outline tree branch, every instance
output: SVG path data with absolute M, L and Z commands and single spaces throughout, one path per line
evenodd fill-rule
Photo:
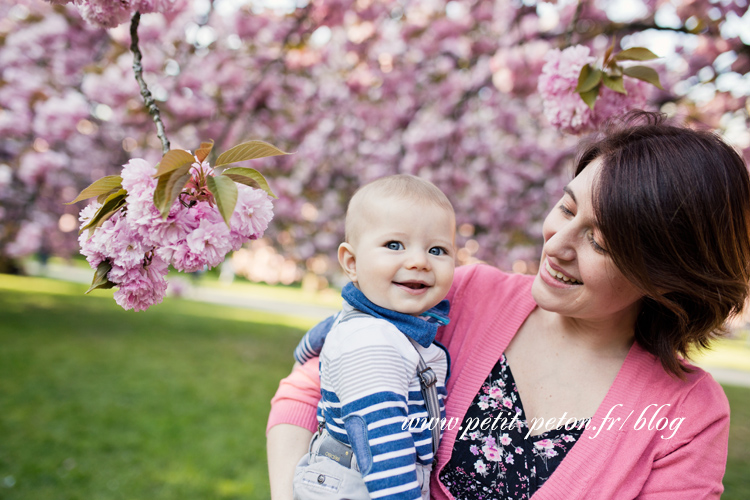
M 166 154 L 170 149 L 170 144 L 167 138 L 164 126 L 161 118 L 159 109 L 143 78 L 142 55 L 138 45 L 139 41 L 137 32 L 140 20 L 140 14 L 137 10 L 132 16 L 130 29 L 131 41 L 130 49 L 133 54 L 133 67 L 135 78 L 139 85 L 141 94 L 148 112 L 152 117 L 157 129 L 157 135 L 161 142 L 163 154 Z
M 565 34 L 564 40 L 565 47 L 568 47 L 572 45 L 572 39 L 573 33 L 580 17 L 583 7 L 583 0 L 579 0 L 573 18 L 570 23 L 568 29 Z

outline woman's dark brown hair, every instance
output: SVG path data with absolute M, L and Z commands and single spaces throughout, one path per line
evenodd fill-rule
M 666 370 L 680 377 L 690 370 L 680 362 L 678 356 L 687 357 L 693 347 L 707 347 L 710 341 L 723 332 L 727 317 L 740 313 L 747 297 L 750 277 L 750 181 L 746 165 L 738 153 L 713 133 L 664 124 L 661 115 L 639 112 L 627 115 L 619 126 L 611 125 L 602 137 L 584 147 L 577 162 L 576 175 L 597 158 L 603 159 L 602 168 L 594 189 L 594 212 L 606 246 L 614 263 L 627 278 L 642 290 L 645 296 L 635 326 L 635 338 L 643 348 L 658 357 Z

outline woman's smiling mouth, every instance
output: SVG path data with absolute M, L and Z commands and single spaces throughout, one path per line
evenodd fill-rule
M 576 279 L 566 275 L 563 273 L 552 268 L 549 263 L 548 259 L 545 259 L 545 268 L 549 274 L 554 278 L 560 281 L 571 284 L 578 285 L 584 284 L 582 282 Z

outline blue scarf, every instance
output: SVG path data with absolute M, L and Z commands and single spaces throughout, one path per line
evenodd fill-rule
M 421 315 L 427 319 L 406 314 L 383 308 L 372 303 L 351 281 L 342 289 L 342 297 L 354 308 L 378 318 L 389 321 L 403 333 L 413 339 L 423 347 L 427 348 L 433 343 L 439 326 L 448 324 L 449 300 L 443 300 L 437 305 Z

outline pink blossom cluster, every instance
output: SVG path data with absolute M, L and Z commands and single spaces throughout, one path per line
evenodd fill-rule
M 647 83 L 626 77 L 624 83 L 627 94 L 618 93 L 602 85 L 593 110 L 587 105 L 576 91 L 579 75 L 584 65 L 594 63 L 595 58 L 590 55 L 590 50 L 587 46 L 577 45 L 562 50 L 556 49 L 549 51 L 545 57 L 546 62 L 539 77 L 538 90 L 543 99 L 544 113 L 551 125 L 565 132 L 576 134 L 592 131 L 608 119 L 631 109 L 644 107 L 646 101 Z
M 162 301 L 167 289 L 166 275 L 169 265 L 182 272 L 193 272 L 214 267 L 223 262 L 227 253 L 239 249 L 245 242 L 262 236 L 273 216 L 273 208 L 269 197 L 264 191 L 238 184 L 238 201 L 230 221 L 232 226 L 228 228 L 214 203 L 206 201 L 183 204 L 179 199 L 174 202 L 167 217 L 163 218 L 152 200 L 157 183 L 154 167 L 144 159 L 131 159 L 122 169 L 122 186 L 127 192 L 127 210 L 118 212 L 95 230 L 85 229 L 79 236 L 80 250 L 94 270 L 106 259 L 112 266 L 107 278 L 119 287 L 114 296 L 117 303 L 125 309 L 143 310 Z M 79 218 L 83 228 L 100 207 L 100 203 L 91 203 L 81 211 Z M 193 166 L 195 175 L 202 169 L 204 173 L 211 167 L 206 163 L 200 164 L 196 162 Z
M 142 13 L 163 12 L 169 12 L 185 6 L 185 0 L 47 0 L 54 4 L 61 4 L 74 3 L 78 8 L 83 18 L 93 25 L 105 28 L 112 28 L 118 25 L 129 21 L 133 13 L 137 11 Z

